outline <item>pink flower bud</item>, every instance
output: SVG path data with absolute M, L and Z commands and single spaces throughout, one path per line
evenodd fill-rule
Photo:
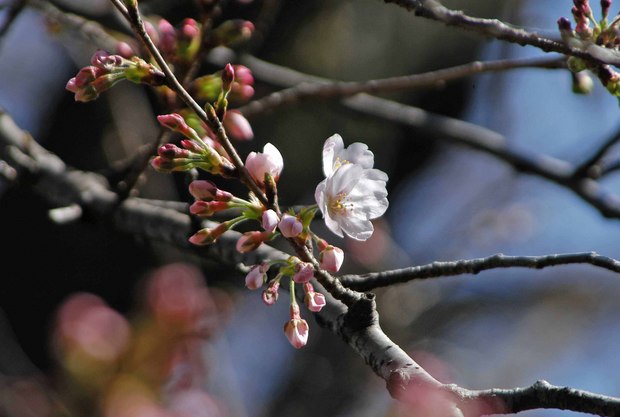
M 247 157 L 245 163 L 246 167 L 256 182 L 260 185 L 264 185 L 264 179 L 266 173 L 270 174 L 276 182 L 277 181 L 283 168 L 283 160 L 282 156 L 275 146 L 268 142 L 264 147 L 262 153 L 251 152 Z
M 248 120 L 237 110 L 230 110 L 226 112 L 226 114 L 223 123 L 225 129 L 228 135 L 238 140 L 251 140 L 254 136 L 252 128 Z
M 236 244 L 236 250 L 241 253 L 246 253 L 254 250 L 260 246 L 263 242 L 271 237 L 271 233 L 268 232 L 252 231 L 243 234 L 238 240 Z
M 260 288 L 263 284 L 266 278 L 266 273 L 269 268 L 269 264 L 262 264 L 260 265 L 255 265 L 246 276 L 245 281 L 245 285 L 248 289 L 253 290 Z
M 180 158 L 187 158 L 190 156 L 190 152 L 188 150 L 180 148 L 173 144 L 168 143 L 161 146 L 158 150 L 158 155 L 163 158 L 171 159 Z
M 151 165 L 156 171 L 165 173 L 169 173 L 174 170 L 176 166 L 171 159 L 158 156 L 151 160 Z
M 214 228 L 210 229 L 205 228 L 200 230 L 193 235 L 189 238 L 189 242 L 195 245 L 201 246 L 211 244 L 215 242 L 222 234 L 229 230 L 229 225 L 225 222 L 220 224 Z
M 295 264 L 295 273 L 293 277 L 293 281 L 297 283 L 306 283 L 313 278 L 314 274 L 314 269 L 312 263 L 302 262 L 300 261 Z
M 99 68 L 104 68 L 102 64 L 102 63 L 106 61 L 106 59 L 109 55 L 110 54 L 106 51 L 101 49 L 98 49 L 92 56 L 90 61 L 91 65 L 92 65 Z
M 241 65 L 234 65 L 233 68 L 234 68 L 235 80 L 238 84 L 245 85 L 254 85 L 254 78 L 251 71 L 248 67 Z
M 192 152 L 200 154 L 204 152 L 205 151 L 205 147 L 197 141 L 188 139 L 184 139 L 180 141 L 180 142 L 183 148 L 184 148 Z
M 188 138 L 193 139 L 197 138 L 198 136 L 195 130 L 187 125 L 184 118 L 180 114 L 176 113 L 161 115 L 157 116 L 158 122 L 163 126 L 171 130 L 178 132 L 182 134 Z
M 183 36 L 189 39 L 193 39 L 200 36 L 201 31 L 197 21 L 191 18 L 187 18 L 182 22 L 181 32 Z
M 320 293 L 315 292 L 314 289 L 310 283 L 304 283 L 304 290 L 306 294 L 304 300 L 307 307 L 310 311 L 315 312 L 319 312 L 326 304 L 326 300 L 324 295 Z
M 606 17 L 608 15 L 612 2 L 611 0 L 601 0 L 601 5 L 602 15 Z
M 254 88 L 249 85 L 243 85 L 234 83 L 230 94 L 231 99 L 233 99 L 239 102 L 245 102 L 252 98 L 255 92 Z
M 215 201 L 203 201 L 199 200 L 194 202 L 189 209 L 190 213 L 202 217 L 208 217 L 213 215 L 214 213 L 225 210 L 229 208 L 229 204 L 227 202 Z
M 221 74 L 222 85 L 222 89 L 226 94 L 230 91 L 232 84 L 235 79 L 235 71 L 233 67 L 229 62 L 225 67 Z
M 263 212 L 262 217 L 262 226 L 265 231 L 272 233 L 274 232 L 279 220 L 278 216 L 274 210 L 269 209 Z
M 119 41 L 116 45 L 116 50 L 118 54 L 124 58 L 128 59 L 135 55 L 136 55 L 136 53 L 133 47 L 128 43 L 123 41 Z
M 308 309 L 313 312 L 319 312 L 326 304 L 326 300 L 324 295 L 316 292 L 306 294 L 305 302 Z
M 332 245 L 329 245 L 320 251 L 319 257 L 320 267 L 325 270 L 332 273 L 338 272 L 340 269 L 344 260 L 344 252 L 339 248 Z
M 102 75 L 103 75 L 107 72 L 100 68 L 93 66 L 88 66 L 81 69 L 78 73 L 75 78 L 75 84 L 79 89 L 93 82 L 97 78 Z
M 195 180 L 190 183 L 189 188 L 190 193 L 195 199 L 199 200 L 210 201 L 215 199 L 215 195 L 218 190 L 216 185 L 210 181 L 204 180 Z
M 165 19 L 161 19 L 158 24 L 158 28 L 160 35 L 160 40 L 159 47 L 163 53 L 169 55 L 174 53 L 176 49 L 177 45 L 177 37 L 176 32 L 173 26 Z
M 277 300 L 279 296 L 278 291 L 280 284 L 278 280 L 272 280 L 267 289 L 263 291 L 262 295 L 262 299 L 265 304 L 269 306 L 274 305 Z
M 65 89 L 73 93 L 77 93 L 78 89 L 78 88 L 76 84 L 76 78 L 74 77 L 67 82 Z
M 278 226 L 282 235 L 288 238 L 293 238 L 297 236 L 301 233 L 303 229 L 303 225 L 296 216 L 293 216 L 287 213 L 283 214 Z
M 284 332 L 292 346 L 298 349 L 306 345 L 308 338 L 309 329 L 308 325 L 306 321 L 300 318 L 299 309 L 296 304 L 291 306 L 291 320 L 286 323 L 284 327 Z
M 95 52 L 91 58 L 90 64 L 107 72 L 113 71 L 115 67 L 120 66 L 123 62 L 123 58 L 118 55 L 111 55 L 106 51 L 100 49 Z
M 215 200 L 219 202 L 228 202 L 232 200 L 233 196 L 231 193 L 218 189 L 216 185 L 209 181 L 203 180 L 197 180 L 190 183 L 189 189 L 190 193 L 194 198 L 198 200 L 209 201 Z

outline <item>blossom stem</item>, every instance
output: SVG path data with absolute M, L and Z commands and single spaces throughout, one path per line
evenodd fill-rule
M 295 283 L 293 279 L 290 279 L 290 291 L 291 305 L 292 307 L 297 306 L 297 303 L 295 293 Z
M 310 251 L 305 245 L 298 244 L 292 239 L 287 239 L 293 244 L 298 256 L 302 261 L 311 263 L 313 265 L 315 272 L 315 277 L 324 288 L 334 297 L 350 307 L 358 301 L 362 299 L 363 294 L 344 287 L 340 281 L 325 270 L 321 269 L 319 263 Z
M 231 219 L 225 222 L 227 225 L 229 229 L 230 229 L 237 225 L 238 224 L 248 220 L 248 219 L 245 215 L 241 215 L 241 216 Z

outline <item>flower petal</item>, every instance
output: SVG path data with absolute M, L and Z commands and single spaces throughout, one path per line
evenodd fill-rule
M 323 148 L 323 171 L 325 176 L 328 177 L 333 173 L 334 169 L 334 164 L 336 155 L 340 154 L 344 148 L 344 144 L 342 138 L 339 134 L 334 134 L 325 141 Z
M 374 154 L 369 150 L 367 145 L 359 142 L 355 142 L 346 149 L 341 153 L 341 159 L 348 161 L 350 163 L 359 165 L 363 168 L 367 169 L 371 169 L 374 164 Z
M 374 230 L 372 223 L 368 220 L 359 218 L 354 216 L 350 216 L 348 217 L 344 217 L 340 223 L 342 230 L 349 236 L 357 240 L 364 241 L 371 237 Z

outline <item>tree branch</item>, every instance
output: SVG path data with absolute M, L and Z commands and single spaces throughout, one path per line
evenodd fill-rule
M 577 179 L 586 176 L 592 178 L 600 178 L 604 172 L 601 166 L 601 160 L 605 155 L 620 139 L 620 128 L 615 133 L 602 144 L 592 155 L 576 168 L 573 177 Z
M 489 37 L 525 46 L 526 45 L 534 46 L 546 52 L 557 52 L 565 55 L 578 57 L 595 64 L 605 64 L 620 65 L 620 55 L 593 44 L 584 45 L 584 49 L 580 49 L 573 46 L 568 46 L 562 42 L 546 38 L 534 33 L 507 24 L 497 19 L 488 19 L 472 17 L 460 11 L 448 9 L 436 0 L 384 0 L 385 3 L 392 3 L 411 11 L 417 16 L 440 22 L 448 26 L 454 26 Z
M 284 90 L 272 93 L 260 99 L 253 101 L 238 109 L 247 117 L 254 117 L 272 111 L 278 107 L 295 104 L 308 99 L 340 99 L 353 96 L 360 93 L 378 94 L 399 91 L 405 91 L 428 87 L 442 87 L 448 81 L 467 77 L 481 73 L 525 68 L 566 69 L 565 58 L 557 58 L 540 57 L 536 58 L 512 59 L 482 62 L 478 61 L 419 74 L 358 82 L 339 82 L 313 77 L 313 83 L 303 82 Z
M 501 268 L 523 267 L 527 268 L 538 269 L 561 265 L 580 264 L 588 264 L 612 271 L 620 273 L 620 261 L 612 258 L 600 255 L 595 252 L 556 254 L 537 256 L 509 256 L 498 254 L 489 257 L 466 260 L 462 260 L 443 262 L 435 262 L 425 265 L 416 266 L 394 270 L 358 275 L 344 275 L 339 278 L 345 286 L 358 291 L 368 291 L 378 288 L 418 280 L 466 274 L 477 274 L 482 271 Z
M 470 401 L 477 398 L 483 401 L 490 399 L 500 400 L 506 413 L 516 413 L 522 411 L 543 408 L 553 408 L 580 412 L 603 416 L 618 416 L 620 411 L 620 399 L 613 397 L 596 394 L 586 391 L 552 385 L 541 379 L 529 387 L 510 389 L 495 389 L 479 391 L 471 391 L 463 395 Z

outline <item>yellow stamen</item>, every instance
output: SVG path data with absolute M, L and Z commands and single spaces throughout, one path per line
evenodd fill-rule
M 344 159 L 340 159 L 340 157 L 337 157 L 334 163 L 334 170 L 335 170 L 342 166 L 350 163 L 349 161 Z
M 341 192 L 329 201 L 329 208 L 333 211 L 341 214 L 345 214 L 348 210 L 352 210 L 354 205 L 351 203 L 344 202 L 348 194 Z

